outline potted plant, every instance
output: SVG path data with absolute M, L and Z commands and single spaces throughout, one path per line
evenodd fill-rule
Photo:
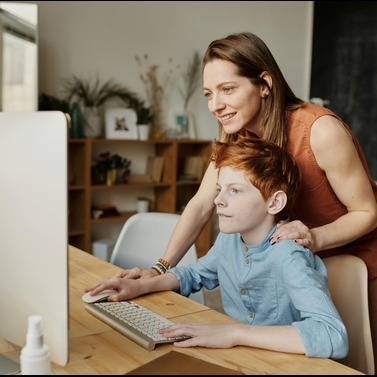
M 179 92 L 183 100 L 183 113 L 179 119 L 179 123 L 182 129 L 181 132 L 181 138 L 190 138 L 190 133 L 193 134 L 189 129 L 193 127 L 193 124 L 190 125 L 190 114 L 188 110 L 188 106 L 190 101 L 196 90 L 199 86 L 200 82 L 200 67 L 201 63 L 199 51 L 195 51 L 185 70 L 182 74 L 183 86 L 179 87 Z
M 74 75 L 73 76 L 65 80 L 63 84 L 63 92 L 65 96 L 65 100 L 69 103 L 77 102 L 81 106 L 84 119 L 84 125 L 86 137 L 92 137 L 94 138 L 104 136 L 103 123 L 99 113 L 99 108 L 108 100 L 112 98 L 118 98 L 125 102 L 131 108 L 137 108 L 140 103 L 140 99 L 132 92 L 124 86 L 117 83 L 112 79 L 102 82 L 98 77 L 94 80 L 84 79 Z
M 151 123 L 153 120 L 153 115 L 151 109 L 151 108 L 146 106 L 144 101 L 140 101 L 135 108 L 135 110 L 137 114 L 137 118 L 138 136 L 140 140 L 145 140 L 149 139 L 149 138 Z
M 146 106 L 144 101 L 140 101 L 140 102 L 136 104 L 135 108 L 134 108 L 137 114 L 137 123 L 138 125 L 149 124 L 153 119 L 153 115 L 150 108 Z
M 111 185 L 116 182 L 121 183 L 126 183 L 131 171 L 130 168 L 131 164 L 131 160 L 124 158 L 117 154 L 112 154 L 109 152 L 101 153 L 95 162 L 92 166 L 92 180 L 94 184 L 102 184 L 106 182 L 107 185 Z

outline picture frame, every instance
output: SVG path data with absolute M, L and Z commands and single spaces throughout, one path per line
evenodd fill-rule
M 136 140 L 138 139 L 137 124 L 137 115 L 135 110 L 130 108 L 110 108 L 105 110 L 105 135 L 106 139 L 123 139 Z

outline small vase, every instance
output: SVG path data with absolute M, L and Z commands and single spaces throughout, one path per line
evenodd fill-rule
M 150 125 L 148 124 L 139 124 L 137 125 L 138 131 L 138 136 L 139 140 L 147 140 L 149 139 L 150 131 Z
M 109 187 L 110 186 L 116 183 L 117 177 L 117 169 L 110 169 L 112 170 L 108 170 L 106 176 L 106 183 Z
M 189 118 L 186 112 L 182 115 L 181 132 L 181 138 L 184 139 L 188 139 L 189 137 Z
M 180 138 L 183 139 L 195 139 L 196 137 L 195 127 L 193 115 L 191 112 L 182 112 L 184 113 L 178 115 L 177 118 L 177 123 L 180 127 Z
M 85 137 L 83 127 L 83 120 L 82 113 L 80 107 L 78 103 L 74 103 L 72 106 L 71 113 L 70 135 L 70 138 L 76 139 L 80 139 Z
M 84 110 L 84 118 L 85 136 L 88 138 L 98 138 L 102 137 L 104 133 L 103 126 L 100 115 L 99 116 L 98 109 L 95 107 L 85 107 Z

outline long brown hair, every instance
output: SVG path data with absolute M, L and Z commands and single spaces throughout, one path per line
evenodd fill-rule
M 261 122 L 260 129 L 264 139 L 268 140 L 284 148 L 287 142 L 287 132 L 286 127 L 287 117 L 286 110 L 292 110 L 302 106 L 303 101 L 295 96 L 282 74 L 272 54 L 264 42 L 257 35 L 247 32 L 230 35 L 222 39 L 217 39 L 210 43 L 203 58 L 203 68 L 209 62 L 216 59 L 226 60 L 234 64 L 237 68 L 237 75 L 249 78 L 250 82 L 255 85 L 265 85 L 270 88 L 268 97 L 263 100 L 263 114 Z M 223 141 L 237 138 L 237 135 L 227 135 L 219 121 L 219 140 Z M 273 81 L 272 89 L 268 84 L 260 75 L 265 71 L 269 73 Z

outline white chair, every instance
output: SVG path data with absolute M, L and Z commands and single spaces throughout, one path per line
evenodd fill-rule
M 146 212 L 132 215 L 125 223 L 118 237 L 109 262 L 125 269 L 129 269 L 133 267 L 149 268 L 156 263 L 158 259 L 162 257 L 174 229 L 180 217 L 178 214 L 154 212 Z M 178 264 L 180 266 L 197 262 L 197 254 L 195 245 L 193 245 Z M 190 298 L 204 305 L 204 293 L 202 288 L 200 291 L 190 295 Z
M 369 315 L 368 292 L 368 282 L 367 269 L 365 263 L 358 257 L 351 255 L 340 255 L 322 259 L 328 271 L 328 279 L 329 289 L 334 303 L 340 314 L 347 329 L 349 341 L 349 352 L 346 358 L 337 361 L 345 365 L 370 375 L 374 375 L 374 359 Z

